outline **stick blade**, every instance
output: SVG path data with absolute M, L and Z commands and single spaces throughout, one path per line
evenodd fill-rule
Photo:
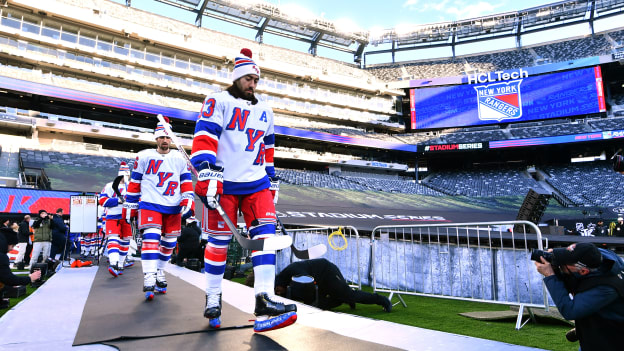
M 291 246 L 292 242 L 292 238 L 289 236 L 284 235 L 280 236 L 274 236 L 261 241 L 263 242 L 263 250 L 270 251 L 282 250 L 283 249 Z
M 327 249 L 327 247 L 323 244 L 318 244 L 308 249 L 308 253 L 309 259 L 314 259 L 318 258 L 322 256 L 326 253 Z

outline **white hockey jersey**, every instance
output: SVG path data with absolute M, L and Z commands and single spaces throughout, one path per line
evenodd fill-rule
M 106 215 L 108 219 L 121 219 L 123 206 L 119 203 L 119 199 L 117 195 L 114 191 L 112 187 L 113 182 L 108 182 L 105 186 L 99 196 L 99 203 L 106 211 Z M 126 185 L 123 183 L 119 183 L 118 189 L 123 197 L 126 193 Z
M 204 161 L 224 168 L 224 176 L 223 193 L 240 195 L 253 193 L 270 187 L 269 177 L 275 177 L 273 160 L 275 139 L 274 134 L 274 118 L 272 110 L 265 102 L 261 101 L 254 105 L 248 100 L 233 97 L 229 92 L 225 91 L 206 97 L 196 125 L 191 157 L 192 164 L 199 169 Z
M 171 150 L 166 154 L 161 154 L 155 149 L 147 149 L 138 153 L 132 170 L 130 183 L 127 190 L 126 201 L 133 203 L 139 202 L 139 208 L 152 210 L 163 213 L 170 214 L 179 213 L 181 209 L 180 203 L 183 198 L 193 198 L 192 177 L 185 159 L 177 150 Z

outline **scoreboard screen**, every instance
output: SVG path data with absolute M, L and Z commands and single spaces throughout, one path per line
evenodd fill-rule
M 410 90 L 411 130 L 472 126 L 501 123 L 522 122 L 602 112 L 606 111 L 603 91 L 601 70 L 599 66 L 589 68 L 532 76 L 522 69 L 511 73 L 495 72 L 468 78 L 476 84 L 414 89 Z

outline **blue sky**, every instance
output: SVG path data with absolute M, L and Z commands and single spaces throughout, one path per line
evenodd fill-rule
M 353 24 L 365 30 L 388 29 L 407 24 L 426 24 L 465 19 L 525 9 L 555 2 L 556 1 L 532 0 L 517 1 L 507 0 L 474 0 L 393 0 L 371 1 L 333 0 L 263 0 L 270 3 L 279 5 L 296 13 L 319 17 L 334 21 Z M 152 0 L 132 0 L 133 7 L 194 24 L 195 14 Z M 523 36 L 523 46 L 573 36 L 588 34 L 590 29 L 585 25 L 568 27 L 563 30 Z M 253 40 L 257 31 L 210 18 L 204 16 L 203 23 L 204 27 Z M 513 37 L 478 45 L 464 45 L 455 51 L 459 55 L 514 47 L 515 43 Z M 397 54 L 396 61 L 406 61 L 424 58 L 452 56 L 449 47 L 440 49 L 428 49 Z M 305 52 L 307 52 L 309 44 L 265 34 L 264 43 Z M 354 58 L 350 55 L 319 47 L 318 51 L 319 55 L 349 62 Z M 392 58 L 388 55 L 370 55 L 367 59 L 367 64 L 390 62 Z M 380 46 L 376 48 L 368 47 L 367 50 L 376 50 L 385 48 Z M 126 0 L 112 0 L 124 4 Z M 600 25 L 596 24 L 596 30 L 600 32 Z M 614 27 L 605 23 L 607 27 Z

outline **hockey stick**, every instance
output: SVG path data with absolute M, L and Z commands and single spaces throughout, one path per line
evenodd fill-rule
M 117 196 L 120 203 L 121 205 L 124 201 L 125 203 L 125 198 L 124 198 L 119 190 L 119 185 L 124 176 L 122 175 L 118 175 L 114 180 L 112 184 L 112 188 L 114 192 Z
M 324 244 L 319 244 L 308 249 L 300 250 L 296 248 L 293 242 L 290 248 L 296 258 L 301 259 L 315 259 L 320 257 L 326 253 L 327 249 Z M 281 230 L 285 235 L 289 235 L 280 219 L 276 213 L 276 218 Z M 293 236 L 293 240 L 294 242 L 294 234 Z
M 243 248 L 255 251 L 272 251 L 284 249 L 292 244 L 292 238 L 288 236 L 276 236 L 261 240 L 253 240 L 245 238 L 239 233 L 237 229 L 218 202 L 216 202 L 215 205 L 217 211 L 224 221 L 230 231 L 236 238 L 239 243 Z M 196 178 L 198 177 L 198 173 L 185 150 L 179 142 L 177 138 L 170 128 L 168 123 L 164 119 L 162 115 L 158 113 L 157 118 L 163 124 L 165 133 L 171 138 L 179 151 L 184 157 L 191 171 Z

